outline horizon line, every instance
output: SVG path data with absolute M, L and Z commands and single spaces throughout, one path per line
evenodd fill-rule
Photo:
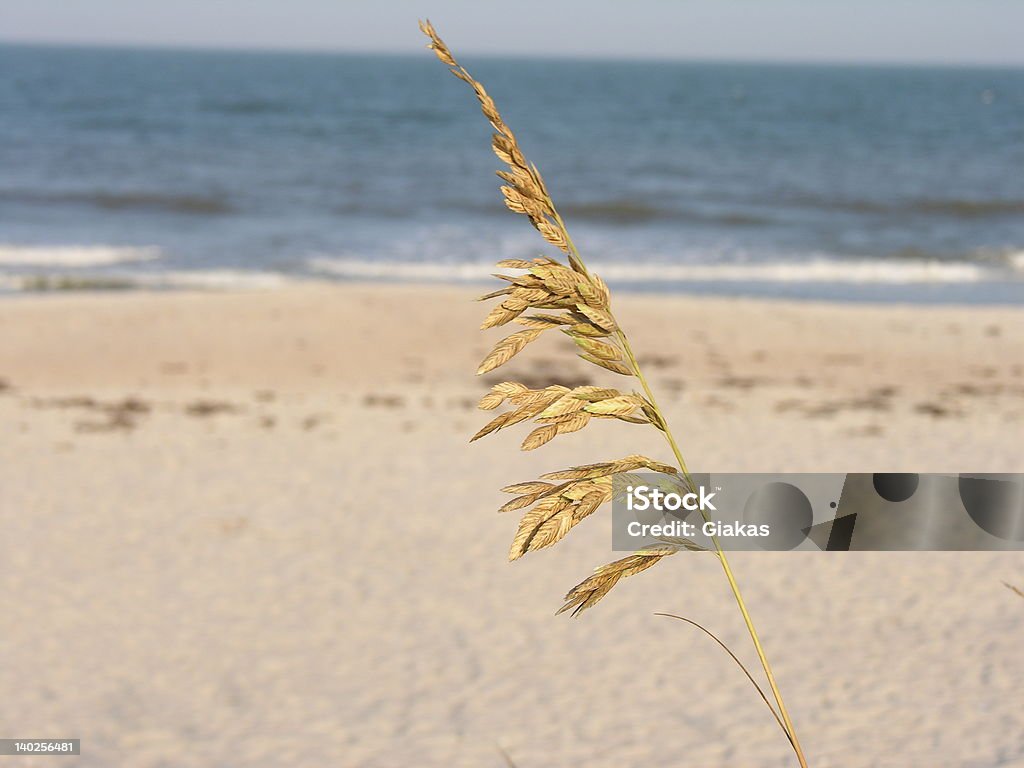
M 564 53 L 553 52 L 529 53 L 510 51 L 481 51 L 466 48 L 462 55 L 481 59 L 510 60 L 592 61 L 633 63 L 701 63 L 797 66 L 811 65 L 826 66 L 988 69 L 1024 69 L 1024 61 L 907 59 L 803 58 L 770 58 L 696 55 L 688 56 Z M 379 49 L 308 47 L 214 43 L 162 43 L 103 41 L 74 41 L 39 39 L 9 39 L 0 37 L 0 46 L 34 48 L 169 52 L 226 54 L 237 53 L 279 55 L 368 56 L 411 57 L 421 55 L 420 49 L 393 48 Z M 424 45 L 422 52 L 429 51 Z

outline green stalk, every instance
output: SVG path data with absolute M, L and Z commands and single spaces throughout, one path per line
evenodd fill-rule
M 711 536 L 715 551 L 721 564 L 767 678 L 790 741 L 801 767 L 807 768 L 807 762 L 763 647 L 725 553 L 716 536 Z M 662 431 L 686 480 L 693 486 L 693 481 L 681 451 L 643 373 L 626 335 L 616 320 L 616 335 L 649 402 L 656 412 L 663 427 Z M 585 265 L 550 197 L 546 196 L 556 221 L 564 234 L 570 252 L 586 273 Z M 701 513 L 706 521 L 710 521 L 708 514 L 702 508 Z

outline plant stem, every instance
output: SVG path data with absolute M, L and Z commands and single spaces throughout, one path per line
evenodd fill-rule
M 807 764 L 790 718 L 770 665 L 727 558 L 716 536 L 711 536 L 715 549 L 763 668 L 784 722 L 793 747 L 802 768 L 807 768 Z M 693 482 L 680 449 L 638 363 L 625 333 L 620 329 L 617 334 L 631 366 L 635 372 L 648 400 L 657 412 L 664 427 L 663 432 L 686 479 L 692 486 Z M 705 510 L 700 510 L 704 519 L 710 520 Z
M 694 620 L 674 614 L 657 612 L 653 615 L 676 619 L 687 623 L 697 628 L 713 639 L 733 660 L 741 669 L 759 694 L 773 715 L 780 727 L 791 741 L 788 730 L 762 689 L 748 669 L 729 647 L 716 635 L 708 629 Z
M 770 686 L 791 743 L 801 767 L 807 768 L 807 763 L 770 665 L 727 558 L 716 536 L 711 536 L 714 547 L 740 611 Z M 625 333 L 620 328 L 615 333 L 648 400 L 658 415 L 666 439 L 686 480 L 693 486 L 693 481 L 679 447 L 641 369 Z M 555 208 L 553 202 L 548 195 L 547 200 L 554 213 L 554 217 L 566 238 L 568 248 L 575 259 L 586 271 L 581 255 L 573 242 L 563 221 Z M 705 521 L 710 521 L 706 511 L 700 510 Z

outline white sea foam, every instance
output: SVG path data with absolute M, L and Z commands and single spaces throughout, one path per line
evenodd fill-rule
M 805 262 L 785 262 L 758 264 L 678 265 L 642 265 L 635 271 L 628 265 L 610 265 L 603 270 L 608 279 L 637 280 L 657 280 L 709 282 L 828 283 L 871 284 L 960 283 L 980 282 L 993 277 L 991 271 L 980 266 L 964 262 L 908 261 L 864 260 L 837 261 L 817 260 Z
M 160 249 L 154 246 L 140 247 L 101 245 L 28 245 L 0 244 L 0 264 L 14 266 L 79 268 L 84 267 L 106 266 L 124 263 L 150 261 L 160 258 Z
M 837 260 L 816 259 L 807 261 L 713 264 L 621 263 L 592 262 L 593 269 L 607 279 L 615 281 L 673 283 L 712 282 L 824 283 L 874 284 L 951 283 L 971 283 L 998 279 L 998 272 L 985 266 L 962 262 L 946 262 L 919 260 L 896 261 L 871 259 Z M 448 264 L 442 263 L 401 263 L 319 257 L 309 260 L 308 267 L 315 272 L 357 279 L 386 279 L 448 282 L 481 280 L 496 269 L 493 264 L 477 263 Z
M 176 289 L 221 291 L 228 290 L 272 290 L 292 284 L 296 281 L 279 273 L 238 270 L 197 270 L 142 273 L 119 272 L 89 273 L 52 273 L 44 276 L 6 273 L 0 272 L 0 291 L 23 291 L 44 290 L 73 291 L 105 290 L 115 287 L 121 289 L 147 289 L 151 290 Z
M 293 279 L 279 273 L 241 270 L 218 269 L 212 270 L 176 271 L 160 272 L 143 275 L 132 275 L 131 279 L 142 287 L 169 288 L 183 288 L 205 290 L 260 290 L 280 288 L 293 283 Z
M 23 286 L 23 282 L 20 277 L 3 273 L 0 273 L 0 291 L 16 291 L 21 290 Z
M 307 265 L 313 272 L 347 278 L 413 280 L 445 282 L 474 281 L 483 279 L 497 270 L 493 263 L 434 263 L 412 262 L 374 261 L 365 260 L 319 257 L 308 260 Z

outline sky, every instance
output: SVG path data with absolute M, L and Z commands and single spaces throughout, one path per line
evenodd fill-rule
M 350 51 L 415 52 L 422 43 L 415 20 L 428 15 L 446 40 L 464 54 L 550 55 L 618 58 L 646 58 L 1024 65 L 1024 0 L 507 0 L 499 3 L 488 0 L 0 0 L 0 41 L 143 46 Z

